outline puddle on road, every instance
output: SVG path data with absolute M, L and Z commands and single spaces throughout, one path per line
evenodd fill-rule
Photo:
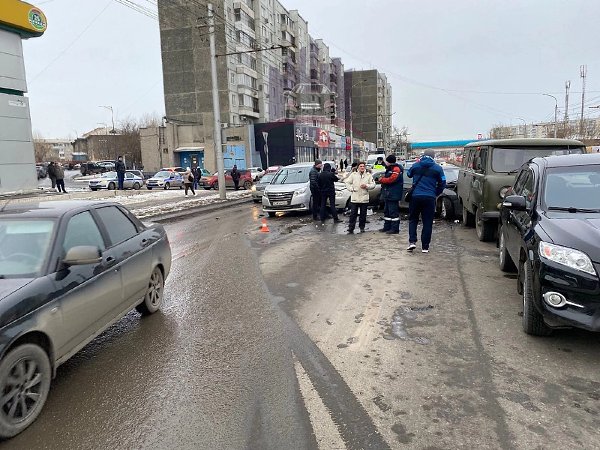
M 419 313 L 424 313 L 434 309 L 434 305 L 427 305 L 425 306 L 412 306 L 414 307 L 401 306 L 394 312 L 391 323 L 384 321 L 378 322 L 382 325 L 387 325 L 388 327 L 383 335 L 384 339 L 389 340 L 393 340 L 397 339 L 407 341 L 411 341 L 425 346 L 431 342 L 428 338 L 420 336 L 412 336 L 407 329 L 407 324 L 418 320 Z

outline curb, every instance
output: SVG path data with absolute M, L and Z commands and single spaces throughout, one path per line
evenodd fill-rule
M 200 206 L 164 214 L 161 214 L 153 216 L 149 216 L 139 219 L 143 222 L 148 221 L 159 223 L 164 222 L 168 222 L 186 219 L 193 215 L 201 213 L 207 213 L 215 211 L 215 210 L 224 209 L 237 206 L 252 202 L 252 197 L 236 200 L 232 200 Z M 135 214 L 135 210 L 131 211 Z

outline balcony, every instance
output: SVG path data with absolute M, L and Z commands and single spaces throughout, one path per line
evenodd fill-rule
M 310 72 L 310 77 L 311 81 L 319 81 L 319 74 L 318 70 L 314 69 L 311 69 Z
M 244 10 L 253 20 L 255 16 L 253 8 L 253 2 L 249 0 L 244 0 L 242 1 L 238 1 L 234 2 L 234 10 L 236 9 L 240 9 Z
M 259 119 L 260 117 L 260 112 L 259 108 L 252 107 L 244 105 L 240 105 L 238 109 L 240 117 L 241 116 L 245 116 L 254 118 Z
M 329 79 L 331 83 L 333 83 L 337 84 L 338 78 L 337 74 L 331 73 Z

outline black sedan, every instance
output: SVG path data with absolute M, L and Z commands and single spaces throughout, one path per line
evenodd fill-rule
M 585 154 L 536 158 L 522 167 L 510 194 L 505 197 L 501 210 L 501 223 L 499 232 L 500 268 L 505 271 L 518 270 L 518 291 L 523 297 L 523 328 L 526 333 L 536 335 L 548 335 L 555 327 L 576 327 L 600 332 L 600 155 Z
M 144 225 L 126 209 L 114 203 L 98 202 L 57 202 L 34 204 L 8 205 L 0 209 L 0 438 L 12 437 L 25 429 L 37 418 L 47 398 L 51 379 L 56 373 L 56 369 L 95 337 L 134 308 L 144 315 L 158 311 L 163 299 L 164 281 L 170 271 L 171 261 L 170 245 L 164 230 L 160 225 Z

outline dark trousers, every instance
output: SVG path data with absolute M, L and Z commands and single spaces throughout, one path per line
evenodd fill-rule
M 193 185 L 193 189 L 195 189 L 193 190 L 198 189 L 199 180 L 197 179 L 195 179 Z
M 433 197 L 412 197 L 409 207 L 409 243 L 417 243 L 417 228 L 420 216 L 422 221 L 421 244 L 423 249 L 428 249 L 431 241 L 433 221 L 435 215 L 436 199 Z
M 335 204 L 335 191 L 329 191 L 327 192 L 321 192 L 321 199 L 320 218 L 322 222 L 325 221 L 327 214 L 327 200 L 329 200 L 331 214 L 334 220 L 338 220 L 337 212 Z
M 56 178 L 54 177 L 50 177 L 52 188 L 53 189 L 57 188 L 56 187 Z
M 192 194 L 195 195 L 195 191 L 192 183 L 184 183 L 185 193 L 185 195 L 187 195 L 189 190 L 191 190 Z
M 239 190 L 239 178 L 238 180 L 234 179 L 233 181 L 235 190 Z
M 400 223 L 400 219 L 399 202 L 396 200 L 386 200 L 384 206 L 384 220 L 383 231 L 389 231 L 395 233 L 399 233 Z
M 119 172 L 117 172 L 118 182 L 118 188 L 119 190 L 123 190 L 124 189 L 124 185 L 125 173 Z
M 66 193 L 64 181 L 64 179 L 56 179 L 56 185 L 58 189 L 58 192 L 61 192 Z
M 321 192 L 317 189 L 311 189 L 312 199 L 312 211 L 313 219 L 318 219 L 320 214 L 321 202 Z
M 351 211 L 349 221 L 349 225 L 348 229 L 352 232 L 355 228 L 357 217 L 359 217 L 359 229 L 364 230 L 366 223 L 366 218 L 368 206 L 368 203 L 355 203 L 351 202 Z

